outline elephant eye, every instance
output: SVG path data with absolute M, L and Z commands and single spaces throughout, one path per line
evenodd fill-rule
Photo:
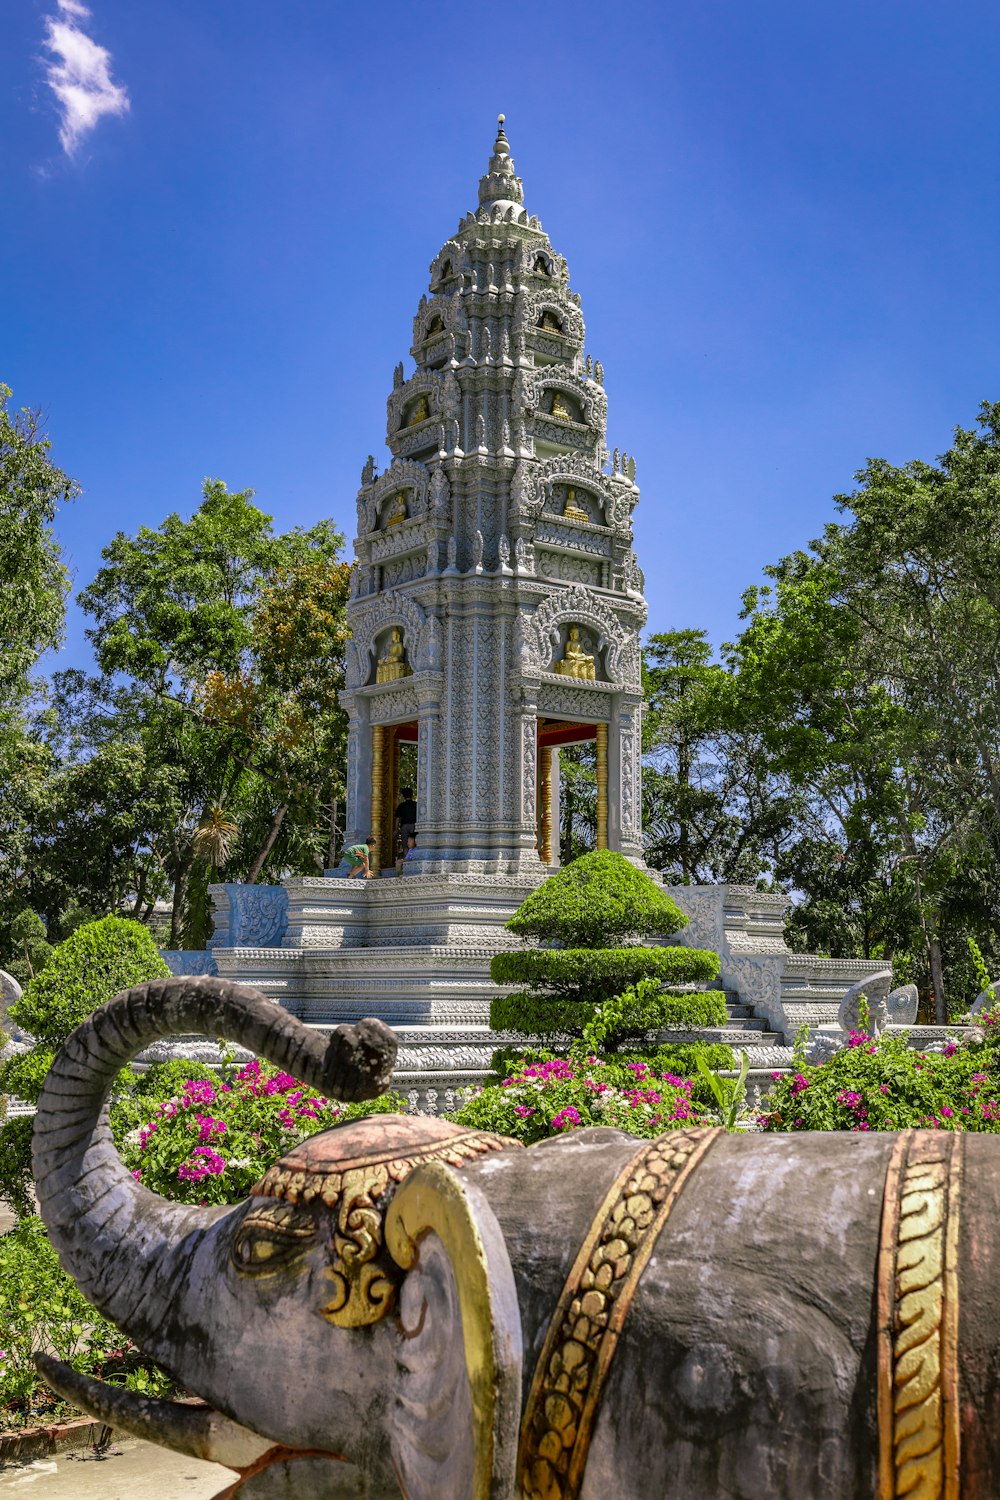
M 231 1260 L 236 1270 L 244 1274 L 255 1275 L 277 1274 L 303 1255 L 316 1240 L 316 1227 L 312 1216 L 284 1203 L 256 1209 L 245 1218 L 234 1238 L 231 1251 Z

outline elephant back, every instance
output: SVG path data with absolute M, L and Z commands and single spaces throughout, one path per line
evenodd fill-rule
M 943 1500 L 996 1496 L 1000 1433 L 992 1415 L 1000 1408 L 1000 1145 L 991 1136 L 932 1131 L 740 1135 L 682 1129 L 649 1143 L 600 1130 L 574 1132 L 518 1155 L 499 1155 L 468 1165 L 502 1228 L 515 1276 L 524 1337 L 523 1415 L 519 1478 L 526 1497 L 592 1500 L 608 1494 L 791 1499 L 818 1494 L 939 1497 Z

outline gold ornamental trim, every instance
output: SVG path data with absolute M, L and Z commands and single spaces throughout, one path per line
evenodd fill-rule
M 584 1476 L 591 1438 L 603 1390 L 624 1323 L 646 1264 L 682 1188 L 721 1131 L 717 1128 L 673 1130 L 648 1143 L 627 1163 L 610 1188 L 586 1236 L 565 1283 L 536 1366 L 521 1427 L 518 1472 L 522 1500 L 575 1500 Z
M 310 1164 L 295 1153 L 273 1165 L 253 1190 L 253 1196 L 277 1201 L 255 1208 L 252 1227 L 259 1238 L 266 1223 L 273 1238 L 280 1226 L 286 1234 L 289 1204 L 312 1234 L 316 1232 L 310 1205 L 317 1200 L 336 1215 L 333 1237 L 333 1259 L 324 1272 L 331 1291 L 321 1314 L 338 1327 L 360 1328 L 380 1321 L 393 1307 L 403 1273 L 385 1247 L 385 1216 L 395 1190 L 419 1167 L 434 1160 L 459 1170 L 490 1152 L 523 1149 L 520 1142 L 487 1132 L 466 1130 L 439 1139 L 419 1140 L 354 1161 Z M 235 1268 L 247 1273 L 261 1252 L 249 1243 L 241 1244 L 242 1258 Z
M 960 1471 L 960 1419 L 958 1383 L 958 1245 L 960 1205 L 964 1168 L 964 1139 L 959 1132 L 902 1131 L 893 1148 L 885 1182 L 878 1266 L 878 1358 L 879 1500 L 958 1500 Z

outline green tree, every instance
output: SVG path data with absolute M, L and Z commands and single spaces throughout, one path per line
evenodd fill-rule
M 78 486 L 50 460 L 51 443 L 45 434 L 40 413 L 24 409 L 12 411 L 10 388 L 0 384 L 0 728 L 27 691 L 29 675 L 40 653 L 60 643 L 69 580 L 52 528 L 58 506 L 78 495 Z
M 745 595 L 746 627 L 729 654 L 745 702 L 755 706 L 774 773 L 804 798 L 799 832 L 775 863 L 778 875 L 809 895 L 797 913 L 800 931 L 828 930 L 833 952 L 843 945 L 870 956 L 893 957 L 920 949 L 941 1020 L 947 1016 L 945 957 L 983 906 L 976 889 L 983 862 L 996 871 L 1000 818 L 1000 728 L 996 715 L 1000 598 L 994 579 L 1000 556 L 1000 406 L 983 406 L 977 432 L 961 430 L 937 467 L 918 461 L 899 468 L 874 459 L 857 475 L 859 488 L 837 500 L 850 519 L 830 525 L 808 553 L 795 553 L 768 570 L 772 584 Z
M 794 801 L 769 774 L 768 760 L 756 722 L 743 701 L 737 681 L 725 664 L 713 660 L 712 649 L 703 631 L 687 629 L 653 635 L 645 647 L 643 664 L 647 709 L 644 721 L 644 823 L 647 861 L 679 883 L 725 880 L 754 884 L 769 877 L 774 852 L 793 822 L 797 811 Z
M 322 869 L 329 847 L 334 809 L 343 802 L 346 722 L 337 697 L 342 684 L 349 569 L 338 557 L 343 539 L 331 523 L 275 535 L 270 518 L 251 503 L 252 491 L 230 492 L 221 481 L 206 481 L 201 507 L 187 521 L 173 514 L 157 529 L 117 535 L 104 551 L 105 565 L 80 599 L 94 622 L 89 632 L 101 671 L 106 701 L 126 713 L 117 684 L 127 678 L 128 712 L 137 717 L 146 766 L 159 769 L 154 798 L 159 809 L 170 803 L 166 784 L 172 772 L 174 802 L 155 856 L 172 892 L 171 943 L 203 943 L 207 929 L 207 885 L 224 867 L 227 877 L 255 882 L 267 870 Z M 111 718 L 99 732 L 120 739 Z

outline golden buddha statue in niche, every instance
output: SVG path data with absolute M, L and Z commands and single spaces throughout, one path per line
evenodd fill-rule
M 428 419 L 430 415 L 428 399 L 426 394 L 421 394 L 417 399 L 408 414 L 404 426 L 409 427 Z
M 398 492 L 389 503 L 385 523 L 386 527 L 400 524 L 408 518 L 408 510 L 404 492 Z
M 376 683 L 383 683 L 399 680 L 411 674 L 411 669 L 406 660 L 406 653 L 403 641 L 403 631 L 400 626 L 392 627 L 390 641 L 383 656 L 379 658 L 376 670 Z
M 567 487 L 563 517 L 585 522 L 590 520 L 589 513 L 576 503 L 576 491 L 574 487 Z
M 553 392 L 549 411 L 551 416 L 558 420 L 573 422 L 577 420 L 576 415 L 563 394 L 558 390 Z
M 548 331 L 563 332 L 562 326 L 557 316 L 551 311 L 547 309 L 543 311 L 539 320 L 538 325 L 540 329 Z
M 594 655 L 586 652 L 580 626 L 573 624 L 569 628 L 563 659 L 555 663 L 554 669 L 557 674 L 569 677 L 591 681 L 596 680 L 596 664 Z

